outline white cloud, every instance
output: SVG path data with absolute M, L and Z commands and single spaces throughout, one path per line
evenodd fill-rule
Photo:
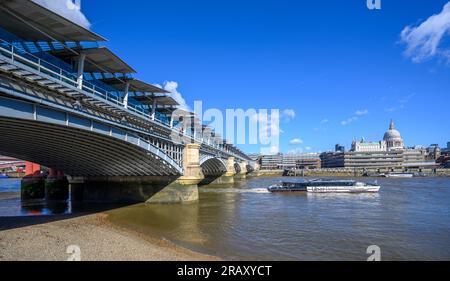
M 341 125 L 345 126 L 353 122 L 358 120 L 358 117 L 351 117 L 343 121 L 341 121 Z
M 330 121 L 326 118 L 324 119 L 319 123 L 324 124 L 325 124 L 329 122 Z
M 164 84 L 163 89 L 170 92 L 172 97 L 180 104 L 180 108 L 186 110 L 190 110 L 189 107 L 186 102 L 182 95 L 178 90 L 178 83 L 173 81 L 166 81 Z
M 362 117 L 369 114 L 369 111 L 366 109 L 362 109 L 364 110 L 357 110 L 352 117 L 348 118 L 345 120 L 341 121 L 341 125 L 345 126 L 350 124 L 358 120 Z
M 296 117 L 296 112 L 292 109 L 287 109 L 283 110 L 283 111 L 281 115 L 283 119 L 287 122 L 289 122 Z
M 359 110 L 355 112 L 355 115 L 358 116 L 363 116 L 368 114 L 370 112 L 366 109 L 362 110 Z
M 304 150 L 308 151 L 312 150 L 312 148 L 308 146 L 304 148 L 306 149 Z
M 50 10 L 71 21 L 85 28 L 89 29 L 91 25 L 84 14 L 82 12 L 78 1 L 75 3 L 70 0 L 31 0 L 34 2 Z
M 289 144 L 292 145 L 298 145 L 303 144 L 303 140 L 299 139 L 300 138 L 296 138 L 291 140 L 290 140 Z
M 418 63 L 436 56 L 444 57 L 448 60 L 450 60 L 450 49 L 440 48 L 441 43 L 444 37 L 450 35 L 450 2 L 448 2 L 440 13 L 431 16 L 426 20 L 417 26 L 406 26 L 401 33 L 401 41 L 406 44 L 406 49 L 404 53 L 407 57 L 411 58 L 413 62 Z

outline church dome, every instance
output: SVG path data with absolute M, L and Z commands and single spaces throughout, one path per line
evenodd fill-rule
M 397 130 L 393 129 L 394 130 L 390 130 L 385 133 L 384 138 L 385 141 L 394 140 L 399 140 L 401 139 L 401 135 L 400 134 Z
M 399 150 L 404 149 L 404 143 L 400 133 L 395 128 L 393 121 L 391 121 L 389 130 L 385 133 L 384 138 L 385 143 L 386 141 L 387 148 L 389 151 L 394 150 Z
M 402 140 L 402 138 L 400 132 L 396 130 L 394 124 L 392 120 L 390 126 L 390 127 L 388 131 L 385 133 L 384 138 L 385 141 L 389 141 Z

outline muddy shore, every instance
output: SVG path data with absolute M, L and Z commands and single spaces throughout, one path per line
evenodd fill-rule
M 73 245 L 79 248 L 82 261 L 170 261 L 219 260 L 215 257 L 201 254 L 178 246 L 166 240 L 147 236 L 110 224 L 107 213 L 99 213 L 83 216 L 74 217 L 66 216 L 0 218 L 0 261 L 64 261 L 71 257 L 67 252 L 69 246 Z

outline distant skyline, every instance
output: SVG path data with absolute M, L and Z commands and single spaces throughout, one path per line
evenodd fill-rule
M 169 86 L 192 107 L 195 100 L 203 100 L 203 107 L 220 109 L 235 108 L 276 108 L 290 117 L 280 119 L 280 152 L 303 152 L 332 150 L 337 143 L 349 147 L 353 139 L 381 140 L 392 118 L 408 146 L 437 143 L 445 147 L 450 138 L 448 107 L 450 83 L 450 2 L 446 0 L 426 1 L 382 1 L 382 10 L 368 10 L 365 0 L 337 1 L 208 1 L 204 0 L 190 1 L 175 0 L 155 1 L 114 1 L 82 1 L 82 11 L 90 22 L 90 28 L 110 40 L 107 45 L 138 71 L 138 77 L 152 83 Z M 246 152 L 259 152 L 259 145 L 239 145 Z

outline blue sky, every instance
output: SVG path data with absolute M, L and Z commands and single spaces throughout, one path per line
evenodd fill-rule
M 323 151 L 332 149 L 337 142 L 349 148 L 352 139 L 364 137 L 368 140 L 379 141 L 393 118 L 407 145 L 427 145 L 437 142 L 443 146 L 450 140 L 449 104 L 450 74 L 450 52 L 446 52 L 449 41 L 448 17 L 441 17 L 446 23 L 436 26 L 445 32 L 439 44 L 439 52 L 427 53 L 414 43 L 425 44 L 419 32 L 426 32 L 427 27 L 414 31 L 432 15 L 441 13 L 448 0 L 398 1 L 382 0 L 382 10 L 368 10 L 365 0 L 294 1 L 176 0 L 152 1 L 84 1 L 81 8 L 91 23 L 91 29 L 109 39 L 106 44 L 139 72 L 138 77 L 152 83 L 177 82 L 179 91 L 191 106 L 195 100 L 202 100 L 205 108 L 262 108 L 293 109 L 296 118 L 281 118 L 280 151 Z M 242 145 L 246 152 L 259 152 L 259 146 Z M 402 41 L 401 33 L 409 25 L 408 38 Z M 411 44 L 417 48 L 404 53 Z M 288 143 L 296 139 L 301 140 L 292 145 Z

